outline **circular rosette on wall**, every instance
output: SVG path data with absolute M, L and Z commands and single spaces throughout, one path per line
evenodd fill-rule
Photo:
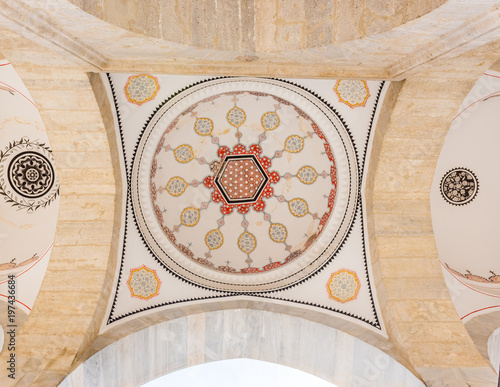
M 353 219 L 358 196 L 358 176 L 355 151 L 346 128 L 331 108 L 309 92 L 295 85 L 275 80 L 243 78 L 204 81 L 180 93 L 163 104 L 148 122 L 137 149 L 132 170 L 132 196 L 134 212 L 141 232 L 151 251 L 173 271 L 189 281 L 208 288 L 242 292 L 250 292 L 280 289 L 305 279 L 324 265 L 335 253 L 347 235 Z
M 50 148 L 43 144 L 23 138 L 19 140 L 13 141 L 2 151 L 0 151 L 0 195 L 6 203 L 20 210 L 25 210 L 29 213 L 45 207 L 55 200 L 59 192 L 59 184 L 55 174 L 54 159 Z

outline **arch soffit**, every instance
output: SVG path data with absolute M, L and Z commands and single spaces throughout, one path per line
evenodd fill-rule
M 112 379 L 117 386 L 125 381 L 132 385 L 139 385 L 167 373 L 206 362 L 238 358 L 248 358 L 276 363 L 302 370 L 342 386 L 359 385 L 388 385 L 424 386 L 411 372 L 382 351 L 352 336 L 327 326 L 298 317 L 262 310 L 238 309 L 226 309 L 187 316 L 156 324 L 126 336 L 98 352 L 78 367 L 61 383 L 62 387 L 73 385 L 108 385 Z M 133 354 L 128 349 L 134 348 Z

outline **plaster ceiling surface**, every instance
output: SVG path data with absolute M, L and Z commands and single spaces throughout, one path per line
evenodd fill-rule
M 365 235 L 362 190 L 367 155 L 377 107 L 384 89 L 384 82 L 329 80 L 284 80 L 253 78 L 219 78 L 139 74 L 109 74 L 103 78 L 109 87 L 109 96 L 116 110 L 117 138 L 121 145 L 122 173 L 125 192 L 120 264 L 116 276 L 115 293 L 109 309 L 108 325 L 154 309 L 172 307 L 180 303 L 204 302 L 215 299 L 242 297 L 290 302 L 340 315 L 381 331 L 382 327 L 371 282 Z
M 498 240 L 500 228 L 500 208 L 496 201 L 500 187 L 497 177 L 500 163 L 500 154 L 497 149 L 500 142 L 500 133 L 498 129 L 498 111 L 500 107 L 500 74 L 489 70 L 479 80 L 467 96 L 452 124 L 442 149 L 436 168 L 431 193 L 431 206 L 433 226 L 440 260 L 458 312 L 462 318 L 470 317 L 480 312 L 491 311 L 500 304 L 500 266 Z
M 16 306 L 29 313 L 34 302 L 46 270 L 53 244 L 59 204 L 59 184 L 55 171 L 54 160 L 42 120 L 32 97 L 11 64 L 4 59 L 0 63 L 0 138 L 0 299 L 7 301 L 9 295 L 17 300 Z

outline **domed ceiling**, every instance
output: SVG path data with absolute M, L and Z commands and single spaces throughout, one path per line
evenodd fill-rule
M 153 308 L 167 308 L 183 302 L 203 301 L 217 298 L 256 297 L 295 303 L 337 314 L 381 331 L 383 327 L 378 314 L 365 245 L 362 189 L 368 149 L 377 108 L 383 89 L 383 83 L 348 80 L 329 81 L 185 77 L 173 76 L 108 74 L 105 78 L 116 113 L 118 143 L 122 145 L 122 173 L 124 177 L 124 221 L 120 264 L 114 297 L 109 309 L 108 325 Z
M 500 142 L 500 133 L 498 129 L 498 110 L 500 106 L 500 73 L 488 71 L 479 80 L 464 101 L 449 131 L 437 164 L 431 194 L 431 205 L 433 226 L 439 255 L 452 297 L 459 314 L 463 319 L 471 318 L 480 313 L 488 312 L 500 307 L 500 266 L 498 242 L 498 233 L 500 229 L 500 209 L 495 203 L 498 191 L 497 167 L 500 163 L 500 155 L 497 149 Z

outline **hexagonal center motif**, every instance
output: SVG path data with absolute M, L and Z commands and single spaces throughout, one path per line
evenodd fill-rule
M 255 156 L 246 154 L 247 155 L 230 155 L 225 158 L 215 180 L 215 182 L 228 204 L 239 203 L 251 203 L 257 201 L 269 179 L 264 170 Z

